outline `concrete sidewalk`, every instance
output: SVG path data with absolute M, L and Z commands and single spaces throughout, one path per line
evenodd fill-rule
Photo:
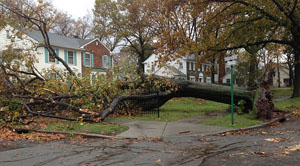
M 195 124 L 191 123 L 171 122 L 165 122 L 145 121 L 132 121 L 128 122 L 122 123 L 130 128 L 126 131 L 116 136 L 119 137 L 125 138 L 152 137 L 159 137 L 164 138 L 162 137 L 180 136 L 195 135 L 208 134 L 231 130 L 228 128 L 215 126 L 211 126 Z

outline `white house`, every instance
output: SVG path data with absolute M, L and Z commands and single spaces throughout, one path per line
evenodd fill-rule
M 64 60 L 77 75 L 80 76 L 84 73 L 86 67 L 90 67 L 92 71 L 105 73 L 107 69 L 112 68 L 112 60 L 109 49 L 104 46 L 99 39 L 91 39 L 85 40 L 63 36 L 52 33 L 48 33 L 49 38 L 51 46 L 55 49 L 57 55 Z M 21 38 L 16 37 L 12 43 L 11 38 L 17 35 L 17 31 L 9 26 L 7 26 L 0 31 L 0 52 L 6 49 L 10 44 L 16 50 L 20 49 L 21 50 L 28 49 L 33 56 L 34 54 L 38 61 L 34 65 L 38 71 L 47 70 L 54 66 L 56 69 L 65 71 L 65 67 L 52 56 L 50 55 L 48 50 L 44 47 L 43 43 L 44 39 L 42 35 L 39 31 L 32 31 L 34 32 L 26 31 L 24 32 Z
M 143 62 L 144 66 L 144 73 L 150 75 L 148 74 L 152 74 L 156 75 L 170 78 L 187 79 L 187 67 L 184 58 L 178 58 L 177 60 L 173 61 L 169 61 L 163 64 L 159 62 L 159 57 L 161 56 L 157 54 L 153 54 Z
M 228 85 L 230 83 L 231 75 L 231 66 L 234 67 L 237 65 L 237 59 L 238 55 L 233 55 L 225 57 L 225 74 L 222 80 L 223 83 L 227 83 Z
M 279 85 L 279 81 L 280 81 L 280 87 L 285 87 L 289 86 L 290 82 L 289 75 L 289 69 L 287 64 L 279 64 L 275 69 L 275 74 L 273 78 L 273 85 L 274 87 L 278 87 Z M 280 80 L 279 80 L 278 79 L 278 69 L 279 71 Z
M 159 76 L 177 79 L 181 79 L 195 81 L 205 83 L 211 83 L 211 75 L 209 75 L 209 71 L 212 64 L 210 63 L 204 63 L 200 64 L 197 68 L 196 63 L 196 56 L 194 55 L 187 56 L 183 57 L 180 57 L 175 60 L 170 60 L 164 63 L 159 63 L 159 57 L 162 55 L 153 54 L 145 61 L 144 62 L 144 73 L 149 75 L 150 74 L 158 75 Z M 218 81 L 218 76 L 219 75 L 215 74 L 215 81 Z

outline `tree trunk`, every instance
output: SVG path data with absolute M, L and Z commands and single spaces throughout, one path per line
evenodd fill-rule
M 289 68 L 289 87 L 293 86 L 294 77 L 293 66 L 294 65 L 288 64 Z
M 300 48 L 298 48 L 295 52 L 295 73 L 294 84 L 294 88 L 292 98 L 300 97 Z
M 215 58 L 212 59 L 211 73 L 211 83 L 214 84 L 215 82 Z
M 280 75 L 280 69 L 279 56 L 278 55 L 276 56 L 277 60 L 277 71 L 278 81 L 277 79 L 278 84 L 278 88 L 282 87 L 281 86 Z
M 134 101 L 135 103 L 139 103 L 143 102 L 144 109 L 151 109 L 162 106 L 164 104 L 169 100 L 175 97 L 192 97 L 210 100 L 228 104 L 232 103 L 231 102 L 231 90 L 230 86 L 219 85 L 211 84 L 206 84 L 195 82 L 189 81 L 175 80 L 175 84 L 179 87 L 178 91 L 171 93 L 166 93 L 164 92 L 139 95 L 124 95 L 116 97 L 112 102 L 110 106 L 100 113 L 93 117 L 100 117 L 101 120 L 104 120 L 109 114 L 113 113 L 118 104 L 124 101 Z M 234 88 L 234 103 L 237 105 L 240 100 L 244 100 L 246 102 L 245 107 L 246 111 L 252 109 L 255 92 L 240 88 Z M 153 104 L 153 100 L 157 100 L 156 104 Z M 146 105 L 150 105 L 150 107 L 145 107 Z
M 144 66 L 143 62 L 145 61 L 144 54 L 143 53 L 139 55 L 138 60 L 138 67 L 137 72 L 139 75 L 143 75 L 144 71 Z
M 219 70 L 218 74 L 219 72 L 218 77 L 218 83 L 221 83 L 219 84 L 223 83 L 223 80 L 222 80 L 225 75 L 225 65 L 224 54 L 223 54 L 221 55 L 220 55 L 218 63 L 219 63 Z
M 289 87 L 293 86 L 294 74 L 293 68 L 294 68 L 293 64 L 294 62 L 293 61 L 292 54 L 287 53 L 287 62 L 289 70 Z

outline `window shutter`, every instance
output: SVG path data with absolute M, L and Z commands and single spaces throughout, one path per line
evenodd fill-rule
M 93 54 L 89 55 L 91 56 L 91 67 L 94 67 L 94 55 Z
M 74 60 L 74 65 L 77 66 L 77 53 L 78 52 L 74 51 L 74 58 L 73 56 Z
M 67 50 L 64 50 L 64 59 L 67 64 L 68 62 L 68 54 Z
M 83 66 L 87 65 L 86 64 L 86 55 L 87 54 L 83 53 Z
M 56 52 L 56 53 L 59 58 L 59 49 L 57 47 Z M 56 64 L 59 64 L 59 62 L 56 58 L 55 61 L 56 59 Z
M 49 63 L 49 53 L 47 48 L 45 46 L 44 50 L 45 54 L 44 52 L 45 56 L 45 63 Z
M 105 64 L 104 60 L 105 58 L 104 57 L 106 56 L 102 55 L 102 67 L 105 68 Z

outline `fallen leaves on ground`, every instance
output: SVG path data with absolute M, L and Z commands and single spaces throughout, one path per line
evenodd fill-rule
M 291 117 L 298 118 L 300 117 L 300 108 L 295 106 L 290 106 L 286 107 L 289 108 L 293 109 L 293 113 L 292 113 Z
M 291 139 L 289 138 L 268 138 L 264 140 L 266 141 L 276 143 L 283 142 L 285 142 Z
M 273 153 L 269 153 L 261 151 L 252 151 L 254 152 L 250 151 L 250 154 L 255 155 L 261 157 L 265 157 L 273 155 L 271 154 Z
M 5 127 L 1 127 L 0 130 L 0 141 L 10 141 L 25 140 L 29 140 L 33 142 L 46 142 L 50 141 L 63 139 L 67 137 L 66 136 L 62 134 L 51 134 L 34 132 L 25 134 L 19 134 L 16 132 L 9 129 Z
M 257 134 L 264 135 L 270 134 L 268 132 L 264 131 L 260 131 L 258 132 L 257 133 Z
M 243 135 L 248 134 L 252 132 L 252 130 L 234 130 L 236 131 L 232 131 L 224 133 L 213 135 L 216 136 L 221 136 L 232 135 L 236 136 L 237 135 Z

